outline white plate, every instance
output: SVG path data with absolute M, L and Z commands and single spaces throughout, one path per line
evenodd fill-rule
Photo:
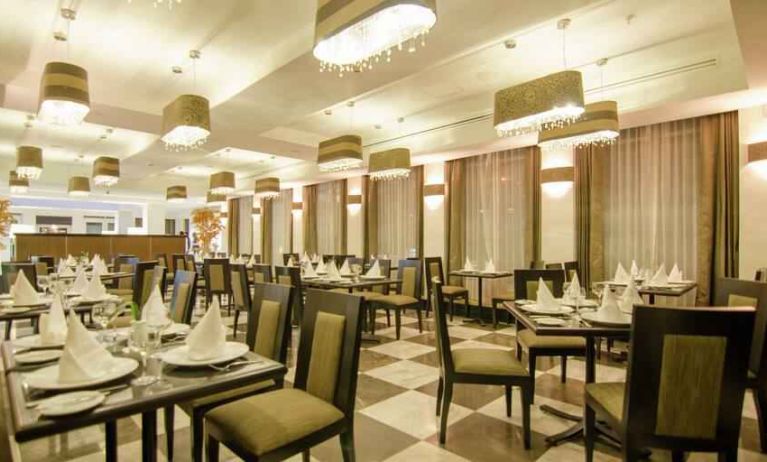
M 302 276 L 302 279 L 305 280 L 312 280 L 317 279 L 320 277 L 318 276 Z
M 562 306 L 557 310 L 539 308 L 537 304 L 530 304 L 526 305 L 521 305 L 520 308 L 530 313 L 535 314 L 549 315 L 553 316 L 558 315 L 566 315 L 571 314 L 574 310 L 567 306 Z
M 63 347 L 63 342 L 49 343 L 42 344 L 40 335 L 33 335 L 19 338 L 14 340 L 14 344 L 19 347 L 26 348 L 42 348 L 59 347 Z
M 380 276 L 376 276 L 360 275 L 360 279 L 369 280 L 382 280 L 386 278 L 386 277 L 382 275 Z
M 578 307 L 595 307 L 599 306 L 599 304 L 596 300 L 592 300 L 586 299 L 588 300 L 581 300 L 579 304 L 578 303 Z M 575 307 L 576 305 L 575 303 L 565 302 L 561 299 L 558 299 L 561 303 L 567 306 L 571 307 Z
M 517 305 L 526 305 L 535 304 L 535 301 L 533 300 L 522 299 L 518 299 L 513 302 Z
M 581 315 L 582 319 L 594 324 L 615 327 L 625 327 L 631 325 L 631 318 L 627 316 L 625 321 L 612 320 L 606 319 L 599 315 L 598 312 L 591 312 L 589 313 L 584 313 Z
M 3 293 L 5 294 L 0 294 L 0 300 L 12 300 L 13 298 L 13 296 L 9 293 Z
M 26 380 L 29 386 L 34 388 L 46 390 L 63 390 L 81 388 L 102 384 L 118 379 L 130 374 L 138 368 L 139 364 L 135 359 L 123 357 L 114 357 L 109 367 L 104 370 L 101 376 L 91 379 L 84 380 L 77 382 L 69 382 L 65 383 L 59 382 L 59 366 L 58 364 L 43 368 L 26 375 Z
M 118 295 L 107 294 L 103 296 L 98 298 L 90 298 L 83 296 L 78 296 L 71 299 L 71 302 L 76 304 L 83 303 L 97 303 L 109 301 L 113 300 L 116 301 L 122 300 Z
M 567 321 L 563 319 L 559 318 L 547 317 L 542 317 L 533 320 L 537 323 L 542 326 L 563 326 L 567 325 Z
M 37 408 L 41 415 L 51 417 L 71 415 L 95 408 L 101 404 L 105 399 L 104 393 L 93 391 L 81 391 L 61 394 L 42 401 Z
M 162 335 L 166 336 L 175 335 L 183 335 L 188 334 L 191 328 L 189 325 L 181 323 L 174 323 L 162 332 Z
M 688 280 L 683 280 L 681 281 L 669 281 L 669 284 L 673 286 L 688 285 L 694 284 L 695 282 L 696 281 Z
M 24 313 L 32 310 L 34 308 L 30 307 L 23 307 L 8 306 L 0 308 L 0 310 L 4 313 L 9 314 L 13 314 Z
M 248 345 L 240 342 L 226 342 L 222 354 L 214 358 L 202 360 L 194 360 L 188 357 L 188 346 L 185 345 L 174 348 L 162 354 L 162 360 L 170 365 L 188 367 L 196 367 L 222 363 L 230 361 L 239 358 L 249 351 Z
M 13 357 L 15 361 L 20 364 L 36 364 L 48 362 L 60 358 L 62 354 L 62 350 L 54 349 L 47 349 L 43 350 L 34 350 L 18 354 Z

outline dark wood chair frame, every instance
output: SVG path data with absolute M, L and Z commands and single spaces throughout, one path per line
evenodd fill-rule
M 39 291 L 37 283 L 37 273 L 35 263 L 27 262 L 2 262 L 2 276 L 0 276 L 0 282 L 2 282 L 1 293 L 8 293 L 15 282 L 15 277 L 12 281 L 10 275 L 16 275 L 20 272 L 24 272 L 32 287 L 37 291 Z
M 438 277 L 442 287 L 447 284 L 444 274 L 442 259 L 441 257 L 425 257 L 424 262 L 425 279 L 427 282 L 427 307 L 426 312 L 427 318 L 432 306 L 432 288 L 433 284 L 429 284 L 428 281 L 433 281 L 434 277 Z M 450 320 L 453 321 L 455 310 L 455 300 L 462 299 L 468 313 L 469 297 L 469 289 L 464 291 L 453 294 L 443 294 L 443 297 L 448 300 Z M 438 263 L 438 274 L 431 274 L 431 267 L 433 263 Z M 495 321 L 495 313 L 493 313 L 493 318 Z
M 295 295 L 293 298 L 293 324 L 299 326 L 301 325 L 301 321 L 304 309 L 304 291 L 301 278 L 301 266 L 295 266 L 291 267 L 285 266 L 275 266 L 275 277 L 283 276 L 287 276 L 291 279 L 291 284 L 295 289 Z
M 423 332 L 423 317 L 422 313 L 423 301 L 421 298 L 422 290 L 422 267 L 423 263 L 420 259 L 414 260 L 407 260 L 401 259 L 398 266 L 397 279 L 402 280 L 404 275 L 404 269 L 410 267 L 415 268 L 415 294 L 416 302 L 406 305 L 397 306 L 380 302 L 379 300 L 372 300 L 370 304 L 373 318 L 373 330 L 375 325 L 375 314 L 377 309 L 381 308 L 387 311 L 387 323 L 390 319 L 389 310 L 393 310 L 395 315 L 395 327 L 396 339 L 399 340 L 401 331 L 401 315 L 403 310 L 408 309 L 415 309 L 417 314 L 419 332 Z M 396 294 L 401 294 L 402 286 L 402 282 L 396 283 Z
M 235 305 L 233 331 L 233 338 L 236 338 L 240 312 L 245 311 L 249 316 L 252 311 L 252 301 L 249 280 L 248 282 L 247 270 L 244 264 L 230 264 L 230 272 L 231 276 L 230 281 L 232 285 L 232 293 L 234 297 L 234 285 L 239 284 L 242 289 L 243 306 L 239 306 Z
M 189 271 L 186 265 L 185 254 L 172 254 L 171 257 L 169 272 L 174 273 L 179 270 Z
M 229 258 L 206 258 L 203 263 L 203 271 L 205 282 L 205 294 L 206 306 L 210 305 L 213 295 L 217 296 L 220 305 L 222 305 L 222 295 L 226 295 L 228 298 L 227 309 L 230 315 L 231 313 L 231 291 L 230 268 Z M 210 269 L 212 265 L 223 265 L 223 289 L 219 289 L 213 290 L 211 286 L 210 275 Z
M 295 263 L 297 265 L 299 261 L 299 257 L 298 253 L 283 253 L 283 265 L 287 265 L 290 258 L 292 257 L 294 261 L 294 265 Z
M 174 273 L 173 292 L 170 303 L 170 306 L 174 306 L 179 292 L 180 285 L 184 283 L 190 284 L 190 292 L 188 301 L 183 314 L 183 323 L 187 324 L 191 324 L 193 312 L 196 302 L 196 293 L 197 277 L 196 273 L 183 270 L 180 270 Z
M 30 259 L 33 263 L 46 263 L 49 274 L 56 268 L 56 264 L 55 257 L 51 256 L 43 255 L 38 256 L 31 256 Z
M 263 274 L 264 283 L 269 283 L 273 282 L 273 278 L 272 269 L 271 265 L 265 264 L 259 264 L 254 265 L 252 269 L 254 276 L 257 272 Z M 255 276 L 253 279 L 254 283 L 259 282 L 255 280 Z
M 157 261 L 149 261 L 139 262 L 135 265 L 133 279 L 133 302 L 137 304 L 141 308 L 143 305 L 141 300 L 144 286 L 144 271 L 154 271 L 154 268 L 159 265 Z

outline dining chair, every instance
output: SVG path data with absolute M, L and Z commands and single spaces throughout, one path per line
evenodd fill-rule
M 4 436 L 0 440 L 0 460 L 7 461 L 13 461 L 13 452 L 11 448 L 10 439 L 7 435 L 12 435 L 11 431 L 9 427 L 9 423 L 6 419 L 6 415 L 10 415 L 10 412 L 5 412 L 6 406 L 6 393 L 0 393 L 0 409 L 4 410 L 0 414 L 0 435 Z M 6 377 L 0 377 L 0 387 L 5 387 L 7 382 Z
M 439 442 L 443 446 L 446 440 L 449 407 L 451 403 L 454 384 L 468 384 L 501 385 L 505 387 L 506 414 L 510 419 L 512 410 L 512 387 L 519 387 L 522 403 L 524 448 L 529 449 L 531 444 L 530 407 L 533 395 L 535 379 L 515 357 L 511 351 L 482 348 L 474 348 L 452 349 L 447 322 L 447 316 L 441 283 L 434 277 L 430 292 L 433 296 L 434 320 L 440 363 L 440 376 L 438 385 L 436 413 L 440 418 Z
M 290 322 L 292 301 L 295 291 L 292 287 L 284 285 L 256 283 L 254 287 L 252 316 L 248 317 L 246 341 L 250 349 L 259 355 L 287 365 L 288 341 L 291 334 Z M 191 450 L 191 461 L 202 461 L 204 436 L 204 420 L 205 414 L 216 407 L 260 393 L 283 388 L 282 379 L 257 382 L 223 392 L 179 404 L 180 408 L 190 416 Z M 174 406 L 167 406 L 165 410 L 165 422 L 171 422 L 170 429 L 166 428 L 166 441 L 169 452 L 168 460 L 172 460 L 173 437 L 172 423 L 174 416 Z M 244 277 L 244 273 L 238 267 L 237 272 L 240 278 Z M 232 265 L 240 267 L 245 265 Z
M 565 266 L 561 263 L 546 263 L 544 269 L 553 270 L 563 270 Z
M 752 337 L 752 341 L 749 359 L 747 386 L 752 392 L 758 419 L 761 453 L 767 453 L 767 349 L 765 343 L 767 339 L 767 283 L 729 278 L 717 278 L 714 282 L 714 306 L 729 307 L 748 306 L 756 309 L 756 315 Z
M 376 300 L 389 293 L 389 286 L 385 284 L 376 285 L 366 289 L 353 289 L 351 293 L 363 297 L 366 310 L 369 316 L 369 324 L 370 332 L 374 334 L 375 330 L 375 308 L 373 304 Z M 389 277 L 391 261 L 378 259 L 381 276 Z M 348 289 L 344 288 L 331 289 L 332 292 L 345 293 L 349 293 Z M 386 309 L 387 325 L 391 327 L 390 310 Z M 360 258 L 354 257 L 354 260 L 363 260 Z
M 36 268 L 38 276 L 47 275 L 55 269 L 56 265 L 55 257 L 51 256 L 31 256 L 30 261 L 37 264 L 45 264 L 44 269 L 46 270 L 42 273 L 43 266 L 37 266 Z
M 136 264 L 133 279 L 132 301 L 140 307 L 143 307 L 151 292 L 155 285 L 161 282 L 155 275 L 155 267 L 157 267 L 157 261 L 145 261 Z
M 176 323 L 191 324 L 192 317 L 196 301 L 196 288 L 197 278 L 195 273 L 180 269 L 174 274 L 173 291 L 170 303 L 170 318 Z
M 542 260 L 532 260 L 529 265 L 529 269 L 545 269 L 545 262 Z
M 244 264 L 230 264 L 230 277 L 234 308 L 233 338 L 236 338 L 240 312 L 244 312 L 249 315 L 252 309 L 252 304 L 251 295 L 247 278 L 247 271 Z
M 206 305 L 210 304 L 214 295 L 218 298 L 220 306 L 222 302 L 222 295 L 228 296 L 227 305 L 228 314 L 231 314 L 231 286 L 229 265 L 230 265 L 228 258 L 205 258 L 203 265 L 203 271 L 205 282 L 205 295 Z
M 168 263 L 167 254 L 163 253 L 159 253 L 155 255 L 155 260 L 157 260 L 159 265 L 168 268 Z
M 8 293 L 15 282 L 19 272 L 23 272 L 30 283 L 35 290 L 39 291 L 37 283 L 37 273 L 35 264 L 30 262 L 3 262 L 1 266 L 2 270 L 2 274 L 0 276 L 0 281 L 2 284 L 2 293 Z
M 517 358 L 521 359 L 523 348 L 528 354 L 528 367 L 530 374 L 534 377 L 537 358 L 541 356 L 550 356 L 561 357 L 561 382 L 566 383 L 567 361 L 567 356 L 586 356 L 586 341 L 583 337 L 571 336 L 547 336 L 537 335 L 528 329 L 517 331 L 516 340 L 516 350 Z M 541 278 L 548 286 L 554 297 L 563 296 L 564 270 L 515 270 L 514 278 L 515 292 L 517 299 L 535 299 Z
M 304 305 L 303 289 L 301 277 L 301 270 L 300 266 L 295 266 L 291 267 L 285 266 L 276 266 L 275 271 L 276 279 L 278 284 L 294 286 L 295 291 L 295 295 L 293 298 L 293 325 L 300 326 L 303 313 Z
M 287 265 L 289 260 L 292 258 L 295 265 L 297 265 L 299 261 L 299 257 L 297 253 L 283 253 L 283 265 Z
M 584 419 L 587 462 L 593 461 L 596 421 L 597 417 L 607 423 L 621 442 L 622 460 L 631 462 L 639 460 L 648 447 L 671 450 L 673 461 L 684 461 L 686 452 L 718 452 L 720 461 L 736 461 L 751 341 L 751 336 L 742 334 L 753 330 L 755 313 L 753 308 L 742 307 L 725 310 L 718 308 L 684 308 L 638 305 L 634 307 L 626 382 L 586 383 Z
M 117 279 L 111 283 L 112 287 L 108 289 L 108 293 L 119 296 L 126 301 L 132 301 L 133 299 L 134 282 L 136 270 L 136 266 L 139 262 L 139 258 L 133 257 L 119 256 L 114 259 L 113 264 L 114 271 L 121 273 L 133 273 L 132 277 L 122 277 Z
M 395 327 L 396 339 L 400 340 L 401 322 L 401 313 L 406 309 L 412 308 L 416 310 L 417 315 L 419 332 L 423 332 L 422 323 L 422 312 L 421 314 L 422 302 L 421 298 L 422 290 L 422 264 L 421 260 L 408 260 L 402 259 L 399 261 L 397 277 L 401 282 L 397 284 L 397 293 L 393 294 L 384 295 L 372 301 L 373 318 L 375 319 L 375 312 L 378 308 L 382 308 L 386 310 L 392 309 L 395 314 Z
M 761 282 L 767 282 L 767 268 L 760 268 L 756 270 L 755 276 L 755 280 Z
M 265 264 L 255 264 L 252 269 L 253 273 L 253 281 L 256 283 L 271 283 L 273 279 L 271 265 Z
M 238 456 L 246 460 L 272 461 L 283 460 L 302 452 L 304 461 L 310 460 L 310 448 L 338 434 L 344 461 L 355 461 L 354 438 L 354 411 L 360 351 L 362 318 L 360 297 L 309 288 L 301 330 L 294 386 L 253 396 L 218 407 L 208 412 L 205 417 L 208 462 L 218 462 L 219 443 L 222 443 Z
M 573 280 L 576 275 L 578 275 L 580 280 L 579 265 L 577 261 L 570 261 L 563 264 L 564 268 L 566 281 L 569 282 Z M 580 283 L 583 284 L 583 281 Z
M 469 299 L 469 293 L 468 289 L 462 286 L 452 285 L 445 285 L 445 280 L 442 261 L 442 257 L 426 257 L 424 260 L 424 268 L 426 276 L 426 281 L 434 281 L 436 279 L 441 285 L 442 296 L 449 301 L 449 307 L 450 319 L 452 322 L 455 312 L 455 301 L 461 298 L 468 311 Z M 432 284 L 427 283 L 427 316 L 431 307 L 433 298 L 432 295 Z

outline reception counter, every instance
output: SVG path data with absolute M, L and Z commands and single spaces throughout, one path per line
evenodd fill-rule
M 52 256 L 57 258 L 69 255 L 78 256 L 84 251 L 88 252 L 91 256 L 97 253 L 108 260 L 120 254 L 128 254 L 137 256 L 142 260 L 153 260 L 159 253 L 168 255 L 185 252 L 186 237 L 182 236 L 170 235 L 131 235 L 79 234 L 15 234 L 15 252 L 14 259 L 18 261 L 29 260 L 30 256 L 41 255 Z

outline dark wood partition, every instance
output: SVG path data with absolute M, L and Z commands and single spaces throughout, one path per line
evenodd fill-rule
M 48 255 L 56 257 L 65 257 L 69 254 L 77 256 L 84 251 L 91 255 L 98 253 L 103 257 L 109 259 L 121 254 L 128 254 L 135 255 L 142 260 L 154 259 L 157 254 L 164 253 L 169 255 L 185 252 L 185 237 L 181 236 L 159 235 L 102 235 L 80 234 L 15 234 L 16 245 L 14 259 L 18 261 L 28 260 L 32 255 Z

